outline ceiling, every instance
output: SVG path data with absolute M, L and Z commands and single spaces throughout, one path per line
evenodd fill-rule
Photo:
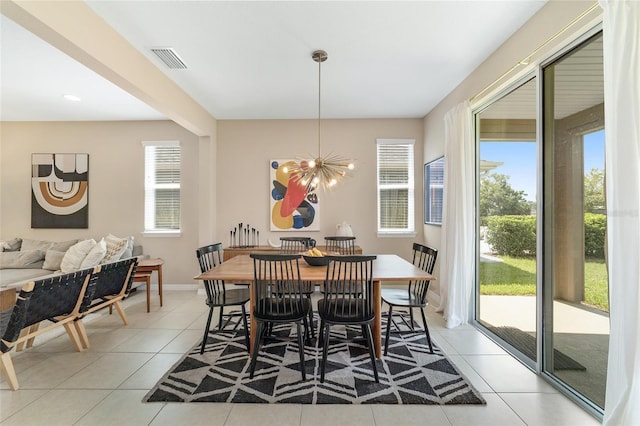
M 459 1 L 356 1 L 350 2 L 312 1 L 90 1 L 86 3 L 165 74 L 217 119 L 293 119 L 318 117 L 318 64 L 311 59 L 312 50 L 322 49 L 328 52 L 329 59 L 322 64 L 322 118 L 415 118 L 424 116 L 545 4 L 545 0 Z M 166 118 L 156 111 L 3 16 L 0 20 L 1 39 L 0 116 L 1 121 L 149 120 Z M 188 69 L 169 69 L 149 48 L 172 47 L 186 65 Z M 81 102 L 70 102 L 61 98 L 65 93 L 81 97 Z
M 553 71 L 554 115 L 555 119 L 561 119 L 600 104 L 604 102 L 603 40 L 601 32 L 544 68 Z M 536 119 L 538 110 L 536 82 L 533 78 L 510 92 L 500 99 L 490 104 L 487 109 L 482 112 L 482 119 Z

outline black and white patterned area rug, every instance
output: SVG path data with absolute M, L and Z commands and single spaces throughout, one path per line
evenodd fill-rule
M 302 381 L 300 370 L 295 326 L 284 325 L 274 327 L 273 336 L 279 338 L 294 338 L 290 340 L 270 339 L 262 345 L 253 379 L 248 378 L 249 359 L 242 330 L 209 333 L 204 354 L 200 355 L 200 342 L 171 368 L 144 398 L 143 402 L 211 402 L 256 403 L 344 404 L 484 404 L 485 400 L 460 373 L 451 361 L 434 344 L 434 354 L 430 354 L 423 333 L 392 333 L 388 355 L 377 361 L 380 383 L 375 383 L 367 347 L 361 337 L 360 328 L 332 327 L 327 368 L 324 383 L 320 383 L 320 363 L 322 351 L 314 346 L 305 346 L 306 381 Z

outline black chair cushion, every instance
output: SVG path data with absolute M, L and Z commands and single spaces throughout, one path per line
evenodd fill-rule
M 241 305 L 247 303 L 250 299 L 250 288 L 241 288 L 239 289 L 231 289 L 225 290 L 224 294 L 222 293 L 214 294 L 211 300 L 207 300 L 207 305 L 220 306 L 228 306 Z
M 295 299 L 287 298 L 278 299 L 274 298 L 263 298 L 255 305 L 254 315 L 256 319 L 271 322 L 277 322 L 281 321 L 285 322 L 301 320 L 306 316 L 311 308 L 311 301 L 306 298 Z
M 373 311 L 366 312 L 365 307 L 368 303 L 365 299 L 340 299 L 332 299 L 328 301 L 324 299 L 318 300 L 318 312 L 321 318 L 328 322 L 337 323 L 363 323 L 371 321 L 375 316 Z
M 418 297 L 413 293 L 406 290 L 388 289 L 382 289 L 381 293 L 382 301 L 390 305 L 404 307 L 425 307 L 427 303 L 422 303 L 419 297 Z

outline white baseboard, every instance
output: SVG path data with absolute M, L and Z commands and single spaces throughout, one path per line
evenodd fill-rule
M 428 299 L 431 306 L 438 307 L 440 304 L 440 299 L 441 299 L 440 295 L 430 290 L 429 290 L 427 294 L 427 299 Z
M 205 290 L 197 284 L 163 284 L 163 291 L 169 290 L 174 291 L 194 291 L 200 289 Z M 158 286 L 157 283 L 151 283 L 151 290 L 158 290 Z

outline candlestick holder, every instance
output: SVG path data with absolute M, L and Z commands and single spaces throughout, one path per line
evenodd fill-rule
M 230 243 L 229 247 L 234 248 L 247 248 L 258 247 L 260 244 L 260 239 L 259 232 L 256 228 L 244 223 L 240 222 L 237 226 L 230 230 Z

